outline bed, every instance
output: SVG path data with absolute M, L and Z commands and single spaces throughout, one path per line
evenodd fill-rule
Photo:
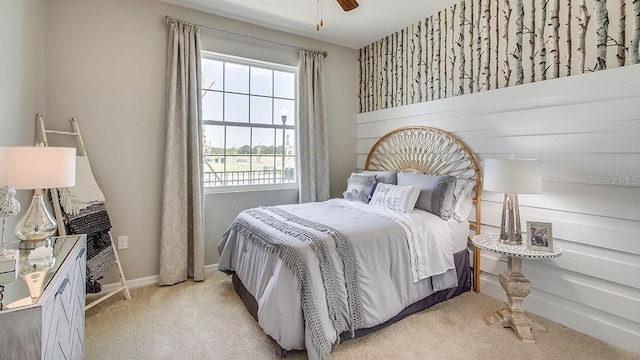
M 226 232 L 219 246 L 220 257 L 218 269 L 233 276 L 234 288 L 266 334 L 276 341 L 278 356 L 285 357 L 288 351 L 306 349 L 309 359 L 325 359 L 339 342 L 368 334 L 414 313 L 451 298 L 471 289 L 471 273 L 468 246 L 469 232 L 480 233 L 480 171 L 474 155 L 465 144 L 452 134 L 431 127 L 405 127 L 387 133 L 374 144 L 368 155 L 363 174 L 352 174 L 344 199 L 332 199 L 324 202 L 255 208 L 241 212 Z M 423 200 L 424 185 L 399 186 L 418 174 L 428 174 L 422 178 L 448 179 L 470 187 L 465 198 L 476 211 L 465 218 L 454 217 L 455 197 L 451 200 L 450 216 L 444 217 L 444 211 L 414 208 L 414 204 Z M 370 198 L 361 202 L 352 200 L 349 190 L 356 179 L 370 180 L 375 179 Z M 398 186 L 381 180 L 396 171 Z M 442 186 L 428 196 L 440 197 Z M 473 285 L 477 285 L 477 266 L 475 266 Z M 474 251 L 474 260 L 477 265 L 478 251 Z

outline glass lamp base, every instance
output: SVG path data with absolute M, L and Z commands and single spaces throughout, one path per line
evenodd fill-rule
M 522 235 L 520 218 L 518 200 L 517 194 L 513 194 L 505 193 L 504 195 L 501 226 L 500 239 L 503 243 L 511 245 L 522 245 Z
M 46 208 L 44 202 L 42 192 L 39 190 L 35 190 L 32 201 L 23 218 L 18 223 L 15 228 L 15 234 L 21 241 L 42 241 L 53 235 L 57 231 L 57 226 L 55 221 Z
M 52 238 L 45 238 L 47 239 L 39 240 L 22 240 L 19 242 L 18 249 L 21 250 L 32 250 L 38 247 L 42 246 L 47 247 L 51 246 L 52 242 Z

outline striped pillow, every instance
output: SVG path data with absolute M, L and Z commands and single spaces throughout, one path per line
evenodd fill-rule
M 369 203 L 374 187 L 376 184 L 376 176 L 372 174 L 364 174 L 352 173 L 348 179 L 348 183 L 347 190 L 343 194 L 345 200 L 365 203 Z
M 417 208 L 430 212 L 440 217 L 444 220 L 448 220 L 454 214 L 454 207 L 453 194 L 455 186 L 456 178 L 452 176 L 438 176 L 422 174 L 402 172 L 398 174 L 398 185 L 404 186 L 409 185 L 418 185 L 422 188 L 416 205 Z

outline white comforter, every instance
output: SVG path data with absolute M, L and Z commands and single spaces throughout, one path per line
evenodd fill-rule
M 299 204 L 249 210 L 240 214 L 220 244 L 220 271 L 234 271 L 258 303 L 258 320 L 261 327 L 285 349 L 307 349 L 309 359 L 324 358 L 330 350 L 329 344 L 336 344 L 340 332 L 375 326 L 388 320 L 409 305 L 441 289 L 457 286 L 450 230 L 446 222 L 427 212 L 416 210 L 410 214 L 400 214 L 384 208 L 335 199 L 320 203 Z M 286 247 L 305 259 L 304 271 L 292 267 L 291 255 L 284 262 L 281 247 Z M 275 245 L 256 240 L 257 234 L 274 239 Z M 322 247 L 312 246 L 301 238 L 322 240 Z M 358 285 L 347 285 L 354 274 Z M 338 239 L 347 239 L 349 250 L 344 252 L 344 242 Z M 251 224 L 251 231 L 244 228 L 240 224 Z M 301 281 L 296 274 L 301 274 L 307 280 Z

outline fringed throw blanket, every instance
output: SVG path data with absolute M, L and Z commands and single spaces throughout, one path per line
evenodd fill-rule
M 352 248 L 348 238 L 337 229 L 299 217 L 281 208 L 269 207 L 246 210 L 239 215 L 224 236 L 220 246 L 224 248 L 224 244 L 232 235 L 239 234 L 262 247 L 265 251 L 278 254 L 282 261 L 295 275 L 298 281 L 307 334 L 312 343 L 317 357 L 322 360 L 327 357 L 335 343 L 339 342 L 339 334 L 347 330 L 353 331 L 362 328 L 362 302 Z M 335 270 L 330 261 L 329 242 L 333 242 L 344 266 L 344 284 L 337 284 Z M 313 286 L 309 271 L 309 257 L 316 257 L 324 287 Z M 346 288 L 348 295 L 349 316 L 347 324 L 344 318 L 338 298 L 338 287 Z M 335 333 L 333 342 L 327 335 L 320 314 L 320 307 L 328 307 L 329 317 Z M 317 291 L 323 291 L 326 305 L 318 303 Z
M 98 282 L 104 275 L 115 263 L 115 255 L 111 243 L 112 240 L 109 231 L 111 227 L 110 219 L 104 203 L 98 203 L 81 210 L 77 215 L 67 214 L 67 226 L 70 234 L 87 234 L 87 261 L 86 265 L 87 273 L 86 293 L 96 293 L 101 291 L 101 286 Z
M 220 258 L 218 270 L 228 273 L 235 273 L 258 303 L 257 315 L 259 326 L 285 350 L 306 349 L 310 360 L 325 359 L 341 337 L 346 338 L 356 330 L 375 327 L 394 317 L 405 308 L 439 290 L 457 286 L 455 266 L 449 266 L 448 258 L 453 259 L 452 233 L 447 222 L 435 215 L 422 211 L 403 214 L 385 208 L 339 199 L 324 202 L 286 205 L 250 209 L 239 214 L 219 244 Z M 428 276 L 416 281 L 413 274 Z

